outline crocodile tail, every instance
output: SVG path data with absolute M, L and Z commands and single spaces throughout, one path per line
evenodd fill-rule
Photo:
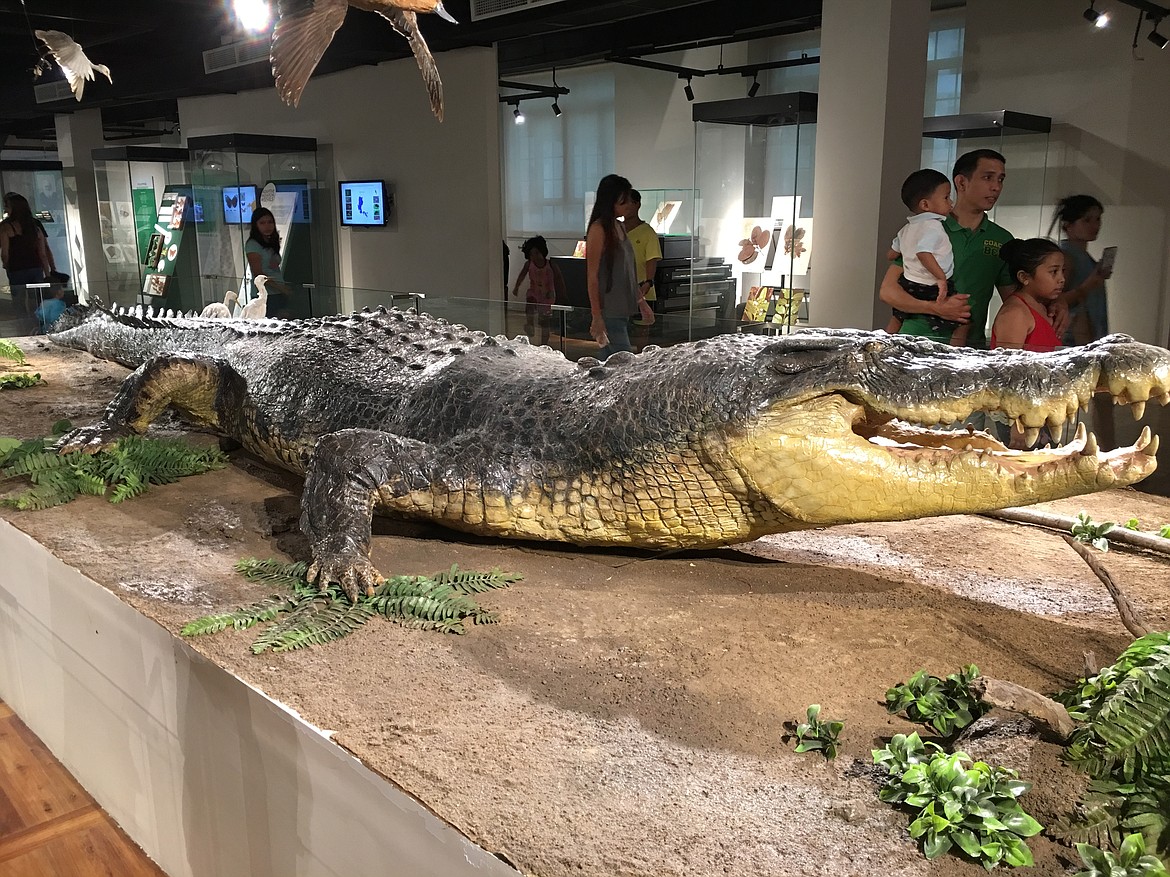
M 156 315 L 153 309 L 140 307 L 109 309 L 98 300 L 91 300 L 89 304 L 75 306 L 56 323 L 48 337 L 57 344 L 87 351 L 100 358 L 112 360 L 134 369 L 156 354 L 197 346 L 201 349 L 216 347 L 218 338 L 208 338 L 206 330 L 209 321 L 179 316 L 164 316 L 161 311 Z M 190 332 L 196 332 L 206 337 L 192 344 Z

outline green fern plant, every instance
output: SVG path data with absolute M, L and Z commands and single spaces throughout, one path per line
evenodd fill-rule
M 245 607 L 196 619 L 183 627 L 180 635 L 191 637 L 215 633 L 228 628 L 245 629 L 261 624 L 269 624 L 252 644 L 252 653 L 281 652 L 332 642 L 351 633 L 377 614 L 406 626 L 462 634 L 466 624 L 496 623 L 496 615 L 480 608 L 468 595 L 508 587 L 522 576 L 494 570 L 486 572 L 460 570 L 457 565 L 431 576 L 398 576 L 389 578 L 370 596 L 362 596 L 352 604 L 336 583 L 323 590 L 306 580 L 307 564 L 249 558 L 238 562 L 235 568 L 247 578 L 288 592 L 269 597 Z
M 1135 640 L 1112 665 L 1063 696 L 1070 704 L 1070 714 L 1087 724 L 1073 736 L 1068 751 L 1069 759 L 1097 778 L 1118 771 L 1122 779 L 1131 780 L 1150 774 L 1164 776 L 1170 775 L 1170 633 L 1155 632 Z
M 1076 720 L 1085 724 L 1075 732 L 1065 753 L 1068 761 L 1094 778 L 1074 813 L 1053 825 L 1053 834 L 1068 840 L 1091 843 L 1104 848 L 1120 849 L 1125 834 L 1140 833 L 1152 854 L 1170 858 L 1170 633 L 1155 632 L 1135 640 L 1119 657 L 1115 663 L 1057 696 Z
M 73 453 L 59 454 L 45 446 L 54 438 L 27 440 L 3 439 L 0 445 L 0 481 L 24 477 L 32 483 L 32 489 L 2 500 L 3 504 L 23 510 L 38 510 L 69 502 L 80 494 L 103 495 L 109 492 L 111 502 L 118 503 L 142 494 L 152 485 L 171 483 L 184 476 L 199 474 L 226 466 L 227 457 L 216 448 L 197 448 L 177 439 L 155 439 L 130 435 L 96 454 Z M 68 424 L 60 422 L 54 428 L 68 428 Z

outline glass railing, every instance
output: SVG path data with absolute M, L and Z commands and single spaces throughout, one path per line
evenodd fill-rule
M 418 291 L 331 286 L 320 284 L 292 284 L 288 299 L 282 302 L 280 314 L 269 308 L 269 315 L 297 319 L 342 313 L 341 303 L 352 302 L 354 310 L 382 307 L 420 311 L 475 330 L 510 338 L 525 337 L 533 344 L 546 344 L 573 360 L 597 354 L 598 347 L 589 334 L 591 315 L 589 309 L 553 304 L 544 312 L 510 296 L 506 301 L 474 297 L 426 295 Z M 725 333 L 746 332 L 779 334 L 807 321 L 807 310 L 803 310 L 798 319 L 781 323 L 769 317 L 760 321 L 713 317 L 706 311 L 701 319 L 685 310 L 662 310 L 651 326 L 632 319 L 629 337 L 636 353 L 649 345 L 666 346 Z M 200 290 L 185 290 L 182 295 L 150 296 L 128 284 L 101 282 L 87 284 L 84 299 L 96 297 L 106 306 L 153 306 L 156 312 L 199 312 L 211 302 L 224 302 L 225 292 L 244 289 L 241 277 L 207 275 L 200 277 Z M 42 329 L 36 313 L 44 301 L 55 296 L 57 289 L 46 284 L 12 288 L 0 285 L 0 337 L 38 334 Z M 66 303 L 75 303 L 80 295 L 69 284 L 62 289 Z

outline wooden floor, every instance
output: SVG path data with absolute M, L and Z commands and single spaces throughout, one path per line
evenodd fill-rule
M 164 873 L 131 841 L 5 703 L 0 700 L 0 877 L 165 877 Z

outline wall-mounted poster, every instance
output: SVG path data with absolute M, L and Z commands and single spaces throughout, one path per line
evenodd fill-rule
M 746 217 L 738 224 L 729 223 L 723 227 L 731 226 L 732 237 L 723 249 L 726 254 L 724 258 L 731 266 L 734 274 L 762 271 L 770 255 L 774 256 L 775 247 L 779 246 L 779 235 L 782 229 L 769 217 Z
M 798 217 L 793 224 L 789 225 L 784 231 L 778 256 L 771 271 L 766 273 L 763 279 L 779 283 L 782 275 L 790 277 L 808 275 L 811 265 L 811 257 L 813 222 L 811 218 Z

